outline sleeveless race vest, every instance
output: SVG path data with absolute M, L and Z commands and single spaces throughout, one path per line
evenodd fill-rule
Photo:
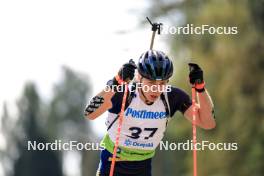
M 184 113 L 186 109 L 191 106 L 191 101 L 189 97 L 186 93 L 181 90 L 177 88 L 172 88 L 172 92 L 165 93 L 166 101 L 169 107 L 170 112 L 169 115 L 166 111 L 166 106 L 164 102 L 160 97 L 151 105 L 147 105 L 140 99 L 139 94 L 137 90 L 134 92 L 132 100 L 126 108 L 123 119 L 119 141 L 119 148 L 117 156 L 123 160 L 134 161 L 147 159 L 153 157 L 155 153 L 155 149 L 159 144 L 163 137 L 167 126 L 168 119 L 173 116 L 176 111 L 178 110 Z M 123 93 L 116 93 L 112 99 L 112 107 L 109 111 L 108 116 L 106 120 L 106 124 L 108 128 L 108 132 L 105 136 L 101 143 L 108 151 L 113 152 L 114 144 L 116 137 L 118 123 L 117 119 L 121 108 Z

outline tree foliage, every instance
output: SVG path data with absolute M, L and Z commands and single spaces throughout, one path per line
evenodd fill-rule
M 88 121 L 83 116 L 83 112 L 90 90 L 91 92 L 87 76 L 74 71 L 67 67 L 63 67 L 63 77 L 54 87 L 53 95 L 49 102 L 44 103 L 38 93 L 36 86 L 33 82 L 29 82 L 25 86 L 21 96 L 17 103 L 18 111 L 17 117 L 12 117 L 9 115 L 7 106 L 5 105 L 3 109 L 2 122 L 1 130 L 5 138 L 7 148 L 2 151 L 1 162 L 4 162 L 4 166 L 6 175 L 23 176 L 37 176 L 35 175 L 44 176 L 63 176 L 63 165 L 65 161 L 65 156 L 72 151 L 48 150 L 28 150 L 28 141 L 45 144 L 55 142 L 55 140 L 60 140 L 64 142 L 76 141 L 81 143 L 90 142 L 94 142 L 95 135 L 93 134 Z M 82 175 L 91 175 L 91 173 L 95 173 L 96 167 L 94 156 L 99 153 L 83 150 L 85 151 L 73 151 L 81 157 L 80 168 Z M 90 169 L 81 169 L 86 167 Z
M 174 84 L 189 91 L 187 63 L 193 57 L 192 61 L 198 63 L 204 69 L 206 86 L 211 94 L 215 104 L 217 125 L 216 129 L 209 131 L 198 130 L 198 140 L 209 140 L 214 143 L 221 142 L 237 142 L 239 149 L 236 151 L 210 151 L 198 152 L 198 167 L 199 175 L 254 175 L 259 176 L 263 174 L 264 153 L 262 150 L 264 147 L 264 137 L 263 139 L 264 125 L 263 115 L 264 109 L 264 84 L 263 80 L 264 70 L 264 43 L 263 26 L 264 2 L 255 0 L 253 1 L 227 1 L 223 0 L 217 1 L 209 1 L 205 0 L 195 1 L 183 0 L 185 1 L 165 1 L 157 0 L 150 10 L 157 19 L 166 19 L 166 17 L 173 23 L 178 22 L 179 25 L 193 24 L 197 26 L 204 24 L 212 26 L 238 26 L 238 35 L 212 35 L 208 34 L 202 35 L 171 35 L 169 46 L 174 59 L 176 74 Z M 192 169 L 192 157 L 191 152 L 182 156 L 181 152 L 176 151 L 171 157 L 165 157 L 175 164 L 177 160 L 182 160 L 172 168 L 168 175 L 175 175 L 174 172 L 178 175 L 191 175 Z M 178 119 L 173 121 L 168 131 L 168 137 L 176 141 L 183 139 L 187 136 L 191 139 L 191 126 L 182 120 Z M 172 15 L 177 13 L 182 14 L 181 18 Z M 161 153 L 166 156 L 166 151 Z M 158 160 L 162 163 L 163 160 Z

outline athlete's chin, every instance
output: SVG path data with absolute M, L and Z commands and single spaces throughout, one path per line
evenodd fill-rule
M 153 102 L 157 100 L 158 98 L 158 96 L 151 95 L 149 98 L 149 101 Z

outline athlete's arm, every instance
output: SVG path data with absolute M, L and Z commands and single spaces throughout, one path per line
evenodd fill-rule
M 112 102 L 111 100 L 114 95 L 117 92 L 118 88 L 116 87 L 121 85 L 124 81 L 128 82 L 133 79 L 135 71 L 136 67 L 137 68 L 133 60 L 131 59 L 130 61 L 122 66 L 117 75 L 111 80 L 107 83 L 107 88 L 102 91 L 90 100 L 90 101 L 85 110 L 85 117 L 86 117 L 92 120 L 95 119 L 109 109 L 112 108 Z
M 111 99 L 115 93 L 114 91 L 106 91 L 104 90 L 102 91 L 94 97 L 91 100 L 87 106 L 85 110 L 85 117 L 86 117 L 91 120 L 93 120 L 100 116 L 102 114 L 113 106 L 112 105 Z
M 214 108 L 212 101 L 208 92 L 205 90 L 204 92 L 198 93 L 197 92 L 198 104 L 195 105 L 196 111 L 195 116 L 196 114 L 196 125 L 204 129 L 211 129 L 215 127 L 216 125 L 215 119 L 214 116 L 214 112 L 213 108 Z M 185 111 L 184 115 L 191 123 L 193 119 L 192 115 L 193 107 L 194 106 L 191 106 Z
M 198 104 L 193 105 L 191 106 L 185 111 L 184 116 L 189 120 L 192 122 L 193 118 L 192 116 L 193 106 L 195 106 L 196 110 L 196 122 L 195 120 L 196 125 L 202 128 L 207 129 L 211 129 L 215 127 L 216 123 L 214 117 L 213 103 L 209 94 L 204 87 L 205 85 L 203 78 L 203 72 L 201 68 L 196 64 L 192 63 L 189 64 L 190 68 L 190 75 L 189 73 L 190 83 L 195 87 L 197 94 Z

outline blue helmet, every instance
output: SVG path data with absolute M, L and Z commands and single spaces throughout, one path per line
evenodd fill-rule
M 143 76 L 145 78 L 152 80 L 166 80 L 170 78 L 172 76 L 173 72 L 173 64 L 172 62 L 162 51 L 148 50 L 141 55 L 138 64 L 138 70 L 139 74 Z

